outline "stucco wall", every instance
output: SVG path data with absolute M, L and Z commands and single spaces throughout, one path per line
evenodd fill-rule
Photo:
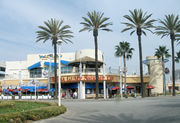
M 147 63 L 149 66 L 150 78 L 149 85 L 151 85 L 155 87 L 155 88 L 151 90 L 152 94 L 153 92 L 156 93 L 163 93 L 163 77 L 162 62 L 159 60 L 158 60 L 156 56 L 150 56 L 146 57 L 146 60 L 150 61 Z

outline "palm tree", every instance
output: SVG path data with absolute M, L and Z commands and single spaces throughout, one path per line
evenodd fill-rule
M 127 98 L 127 94 L 126 81 L 126 70 L 127 72 L 126 65 L 126 58 L 127 60 L 130 59 L 132 57 L 134 48 L 130 48 L 130 44 L 128 42 L 122 41 L 124 42 L 120 42 L 118 46 L 117 44 L 115 47 L 116 52 L 115 50 L 115 56 L 117 57 L 121 57 L 122 56 L 123 57 L 124 69 L 124 75 L 125 79 L 124 84 L 125 97 Z
M 175 64 L 174 60 L 175 62 L 174 57 L 174 41 L 179 40 L 180 40 L 179 37 L 180 37 L 179 32 L 180 34 L 180 23 L 179 16 L 176 16 L 173 14 L 169 15 L 165 15 L 165 19 L 163 20 L 159 20 L 159 22 L 161 25 L 162 26 L 157 26 L 156 28 L 156 32 L 154 32 L 158 35 L 159 35 L 163 36 L 161 38 L 165 37 L 166 36 L 170 36 L 171 41 L 172 55 L 171 54 L 172 58 L 172 74 L 173 90 L 173 96 L 175 96 Z
M 96 73 L 96 99 L 98 99 L 99 88 L 98 75 L 98 40 L 97 42 L 98 32 L 99 30 L 108 31 L 112 31 L 111 29 L 107 28 L 109 26 L 113 24 L 110 22 L 106 22 L 111 18 L 103 17 L 104 15 L 104 13 L 94 11 L 92 12 L 88 12 L 87 15 L 89 17 L 83 17 L 81 18 L 85 21 L 80 23 L 81 24 L 85 27 L 78 32 L 86 31 L 86 30 L 90 32 L 90 31 L 94 31 L 93 32 L 95 47 L 95 57 L 96 71 L 95 69 Z
M 165 80 L 165 72 L 164 74 L 165 71 L 164 58 L 169 58 L 171 56 L 168 51 L 170 50 L 165 48 L 167 47 L 165 46 L 159 46 L 159 48 L 156 48 L 155 56 L 157 56 L 159 60 L 161 57 L 162 64 L 163 78 L 163 83 L 164 87 L 163 85 L 163 91 L 166 96 L 166 92 L 165 83 L 166 85 Z
M 54 69 L 55 85 L 55 96 L 57 99 L 57 66 L 56 62 L 57 63 L 56 59 L 57 53 L 57 40 L 59 39 L 66 43 L 69 42 L 73 42 L 70 39 L 74 36 L 70 35 L 73 33 L 68 29 L 72 28 L 68 25 L 63 25 L 62 26 L 63 22 L 62 20 L 50 19 L 52 20 L 44 21 L 45 26 L 38 26 L 40 29 L 41 30 L 36 32 L 37 34 L 37 38 L 36 42 L 40 42 L 38 41 L 42 40 L 44 44 L 47 40 L 51 40 L 52 42 L 53 47 L 54 45 Z
M 176 55 L 175 60 L 178 64 L 180 61 L 180 51 L 176 53 L 177 57 Z
M 140 71 L 141 87 L 141 93 L 143 99 L 144 96 L 144 90 L 143 73 L 142 56 L 142 51 L 141 40 L 141 36 L 143 33 L 146 37 L 146 32 L 144 31 L 148 31 L 153 32 L 149 29 L 152 28 L 153 28 L 153 22 L 155 21 L 154 19 L 150 19 L 150 18 L 152 15 L 153 14 L 148 14 L 147 16 L 147 12 L 143 13 L 143 12 L 140 8 L 139 10 L 135 9 L 134 10 L 134 11 L 129 10 L 130 14 L 131 15 L 124 15 L 123 17 L 129 21 L 129 24 L 128 22 L 122 23 L 126 25 L 126 28 L 121 31 L 122 32 L 129 31 L 127 30 L 132 30 L 130 34 L 131 36 L 135 31 L 138 37 L 139 53 L 139 57 Z

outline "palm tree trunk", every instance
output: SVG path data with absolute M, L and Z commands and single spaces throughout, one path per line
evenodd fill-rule
M 173 34 L 171 34 L 171 40 L 172 54 L 172 75 L 173 89 L 173 96 L 175 96 L 175 67 L 174 54 L 174 39 L 175 39 Z
M 163 79 L 163 91 L 164 95 L 166 95 L 166 91 L 165 84 L 166 84 L 165 81 L 165 74 L 164 70 L 165 72 L 164 61 L 164 56 L 162 56 L 162 67 Z
M 126 80 L 126 58 L 124 53 L 123 57 L 124 67 L 124 86 L 125 96 L 127 99 L 127 93 Z
M 53 40 L 54 48 L 54 71 L 55 85 L 55 99 L 57 99 L 57 89 L 58 91 L 57 86 L 57 63 L 56 65 L 57 61 L 56 62 L 57 51 L 56 41 L 58 41 L 56 39 Z
M 99 86 L 98 75 L 98 47 L 97 40 L 98 32 L 99 31 L 95 30 L 93 32 L 95 44 L 95 64 L 96 70 L 95 68 L 96 76 L 96 99 L 98 99 L 99 90 Z
M 143 99 L 144 97 L 144 88 L 143 75 L 143 71 L 142 58 L 142 51 L 141 40 L 141 36 L 142 35 L 138 34 L 138 38 L 139 50 L 139 57 L 140 55 L 139 59 L 140 69 L 140 73 L 141 87 L 141 95 Z

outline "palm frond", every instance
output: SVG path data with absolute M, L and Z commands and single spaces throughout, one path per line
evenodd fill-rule
M 155 30 L 157 31 L 155 33 L 158 35 L 162 35 L 161 39 L 162 38 L 166 36 L 168 36 L 172 34 L 175 35 L 175 39 L 176 41 L 178 38 L 176 36 L 178 33 L 180 29 L 180 22 L 178 14 L 176 17 L 174 14 L 170 14 L 172 15 L 165 15 L 165 19 L 161 20 L 159 20 L 159 22 L 161 25 L 162 26 L 157 26 Z
M 157 20 L 151 19 L 149 18 L 153 15 L 151 14 L 148 15 L 147 12 L 143 13 L 143 12 L 140 8 L 139 10 L 137 9 L 132 10 L 134 11 L 129 10 L 130 14 L 131 15 L 124 15 L 123 17 L 129 21 L 130 22 L 125 22 L 121 24 L 123 24 L 127 27 L 120 32 L 124 32 L 132 29 L 135 29 L 129 34 L 132 35 L 135 31 L 139 30 L 143 30 L 141 31 L 139 32 L 145 35 L 146 35 L 146 34 L 145 30 L 149 31 L 153 33 L 150 29 L 150 28 L 154 28 L 153 23 Z
M 123 41 L 124 42 L 119 42 L 119 45 L 116 45 L 115 48 L 115 55 L 116 57 L 120 57 L 126 55 L 124 56 L 128 59 L 127 60 L 131 58 L 133 54 L 134 48 L 130 48 L 130 46 L 129 42 Z
M 166 48 L 166 46 L 160 46 L 154 50 L 157 50 L 155 52 L 155 56 L 157 56 L 159 58 L 163 57 L 168 58 L 172 55 L 169 54 L 169 49 Z
M 120 32 L 123 32 L 133 29 L 132 27 L 129 27 L 124 29 Z
M 107 27 L 113 24 L 111 22 L 105 23 L 106 22 L 111 18 L 103 17 L 104 15 L 104 13 L 93 11 L 94 12 L 89 12 L 87 13 L 87 17 L 82 17 L 84 21 L 84 22 L 79 23 L 83 25 L 83 28 L 78 32 L 86 31 L 98 30 L 97 31 L 99 30 L 110 31 L 112 30 L 107 28 Z
M 36 32 L 37 34 L 37 38 L 36 42 L 41 41 L 39 40 L 43 40 L 43 42 L 47 42 L 46 41 L 51 39 L 52 40 L 52 44 L 54 44 L 57 42 L 53 42 L 59 39 L 64 40 L 62 41 L 67 41 L 73 37 L 72 33 L 74 33 L 68 29 L 72 28 L 68 25 L 66 25 L 62 26 L 63 22 L 62 20 L 58 20 L 54 19 L 51 18 L 50 20 L 46 21 L 44 21 L 45 26 L 40 26 L 38 27 L 42 30 Z

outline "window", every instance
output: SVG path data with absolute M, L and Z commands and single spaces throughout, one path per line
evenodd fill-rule
M 42 77 L 42 69 L 40 68 L 34 68 L 36 69 L 31 69 L 30 72 L 30 78 L 38 78 Z
M 4 71 L 5 73 L 5 68 L 4 67 L 0 67 L 0 71 Z
M 71 73 L 72 71 L 72 67 L 68 67 L 70 66 L 66 67 L 61 67 L 61 73 Z

